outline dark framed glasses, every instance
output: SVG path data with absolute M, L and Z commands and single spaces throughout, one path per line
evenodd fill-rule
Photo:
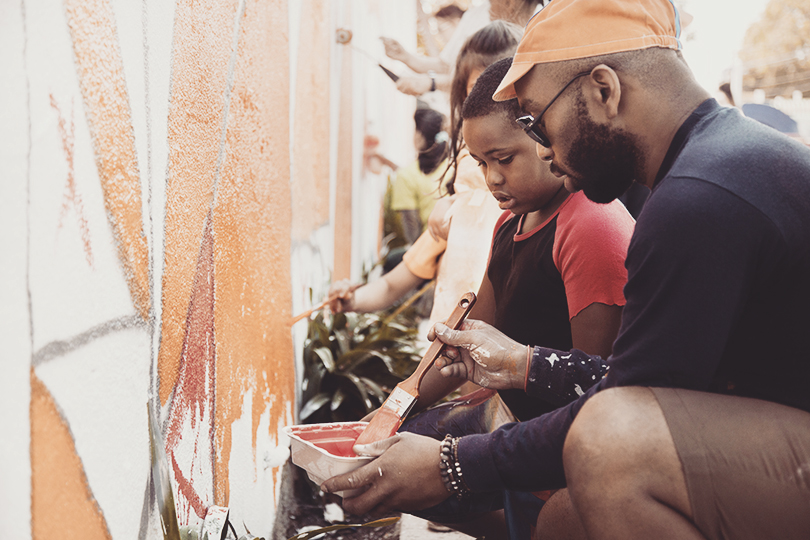
M 551 106 L 574 81 L 582 77 L 591 73 L 591 71 L 586 71 L 577 74 L 555 95 L 539 115 L 535 118 L 530 115 L 523 116 L 516 119 L 528 136 L 541 145 L 546 148 L 550 148 L 550 141 L 540 128 L 539 123 L 543 116 Z

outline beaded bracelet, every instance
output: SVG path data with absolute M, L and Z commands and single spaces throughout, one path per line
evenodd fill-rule
M 440 469 L 442 480 L 447 490 L 454 495 L 460 500 L 464 499 L 470 492 L 463 479 L 460 464 L 458 460 L 458 444 L 459 438 L 454 438 L 448 434 L 441 443 L 440 450 Z

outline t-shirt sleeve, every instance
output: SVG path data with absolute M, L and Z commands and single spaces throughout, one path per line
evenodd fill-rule
M 445 252 L 447 244 L 446 240 L 435 240 L 428 231 L 424 231 L 403 256 L 403 262 L 411 273 L 423 279 L 432 279 L 437 275 L 439 257 Z
M 391 209 L 395 211 L 410 210 L 419 210 L 418 179 L 416 175 L 420 173 L 417 164 L 413 163 L 397 170 L 391 189 Z
M 625 267 L 625 259 L 635 223 L 632 217 L 618 200 L 608 204 L 599 204 L 589 201 L 582 192 L 578 192 L 559 212 L 553 252 L 553 259 L 562 277 L 568 302 L 569 318 L 573 318 L 585 308 L 594 303 L 625 306 L 623 289 L 627 281 L 627 271 Z

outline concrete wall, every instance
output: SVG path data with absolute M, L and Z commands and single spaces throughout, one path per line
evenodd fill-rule
M 356 277 L 375 258 L 382 180 L 362 169 L 362 140 L 367 133 L 382 135 L 384 153 L 405 163 L 412 134 L 413 99 L 398 94 L 376 65 L 333 39 L 338 26 L 354 30 L 353 44 L 382 57 L 378 35 L 391 35 L 413 46 L 415 3 L 392 0 L 176 0 L 23 0 L 0 3 L 0 329 L 0 539 L 54 538 L 161 538 L 156 503 L 151 491 L 147 404 L 159 412 L 181 524 L 199 525 L 210 504 L 229 506 L 234 523 L 245 523 L 254 534 L 270 534 L 287 448 L 279 429 L 295 421 L 298 355 L 305 322 L 290 330 L 289 317 L 322 295 L 332 275 Z

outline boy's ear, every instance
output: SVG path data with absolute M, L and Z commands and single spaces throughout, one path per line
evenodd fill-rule
M 604 120 L 612 120 L 618 115 L 621 98 L 621 84 L 618 75 L 615 70 L 604 64 L 600 64 L 593 68 L 590 75 L 586 77 L 585 83 L 583 86 L 583 91 L 586 101 L 590 101 L 591 110 L 595 118 L 601 117 Z

